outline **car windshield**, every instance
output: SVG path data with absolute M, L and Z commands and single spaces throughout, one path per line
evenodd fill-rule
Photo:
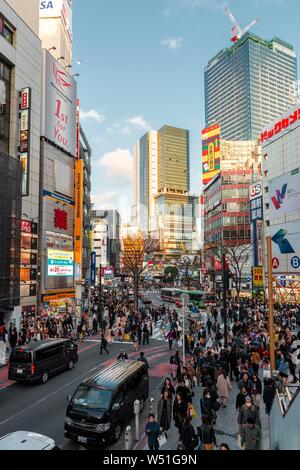
M 109 408 L 112 396 L 112 391 L 105 389 L 93 388 L 85 386 L 80 386 L 73 397 L 72 402 L 75 406 L 80 406 L 92 409 L 102 409 L 106 410 Z

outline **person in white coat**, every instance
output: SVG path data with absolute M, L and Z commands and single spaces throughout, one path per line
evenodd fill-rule
M 229 390 L 233 388 L 232 387 L 230 380 L 225 370 L 223 370 L 221 374 L 218 376 L 217 383 L 217 388 L 220 399 L 221 407 L 226 408 L 228 397 L 229 399 Z

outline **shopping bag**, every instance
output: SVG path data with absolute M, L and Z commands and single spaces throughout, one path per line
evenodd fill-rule
M 238 434 L 237 439 L 237 443 L 240 449 L 244 449 L 244 445 L 241 444 L 241 434 Z
M 195 410 L 194 405 L 190 405 L 189 409 L 189 413 L 192 418 L 196 418 L 197 416 L 197 414 Z
M 166 433 L 161 433 L 158 438 L 159 447 L 161 448 L 163 446 L 167 444 L 167 440 Z

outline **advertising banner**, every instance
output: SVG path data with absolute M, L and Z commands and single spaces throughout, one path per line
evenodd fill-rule
M 44 50 L 43 53 L 43 105 L 42 128 L 41 132 L 43 136 L 65 151 L 75 156 L 76 152 L 76 111 L 77 85 L 75 81 L 53 57 L 49 52 Z
M 278 218 L 291 213 L 300 211 L 300 173 L 299 169 L 297 169 L 278 177 L 270 180 L 269 188 L 270 198 L 270 219 Z
M 57 276 L 72 277 L 74 274 L 74 256 L 73 252 L 57 250 L 48 249 L 48 262 L 47 260 L 48 268 L 48 276 L 52 276 L 59 277 Z
M 28 87 L 21 90 L 20 117 L 20 158 L 22 170 L 22 196 L 29 196 L 29 185 L 30 163 L 30 145 L 31 123 L 31 88 Z
M 300 220 L 274 225 L 269 228 L 272 242 L 273 269 L 274 273 L 295 273 L 300 274 Z
M 40 0 L 40 18 L 53 18 L 60 17 L 62 12 L 63 4 L 63 0 Z
M 96 279 L 96 252 L 92 251 L 94 252 L 91 252 L 91 284 L 94 285 L 95 285 Z
M 74 235 L 75 255 L 76 273 L 75 282 L 81 282 L 82 251 L 83 237 L 83 160 L 76 160 L 75 165 L 75 228 Z
M 251 222 L 254 222 L 260 220 L 260 221 L 263 220 L 263 199 L 261 195 L 260 197 L 250 200 L 250 214 Z
M 256 267 L 253 267 L 252 270 L 252 284 L 253 288 L 259 288 L 264 286 L 263 268 L 260 266 Z
M 205 185 L 209 183 L 214 176 L 220 172 L 220 159 L 221 155 L 220 142 L 220 137 L 221 129 L 219 124 L 216 124 L 207 128 L 202 131 L 202 162 L 203 184 Z

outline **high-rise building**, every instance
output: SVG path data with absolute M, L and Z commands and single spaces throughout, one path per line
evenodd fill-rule
M 96 267 L 98 270 L 100 263 L 102 267 L 110 267 L 118 271 L 120 267 L 121 239 L 121 218 L 119 212 L 116 210 L 92 210 L 93 232 L 93 248 L 96 253 Z
M 0 219 L 0 323 L 4 321 L 9 329 L 9 322 L 14 322 L 18 330 L 29 319 L 34 319 L 37 305 L 38 259 L 39 187 L 41 95 L 41 42 L 38 36 L 39 2 L 35 0 L 24 2 L 13 0 L 0 0 L 0 93 L 1 99 L 0 110 Z
M 221 137 L 227 140 L 256 140 L 260 135 L 261 129 L 296 103 L 297 99 L 297 57 L 293 46 L 277 38 L 267 41 L 249 32 L 230 48 L 224 49 L 211 59 L 205 69 L 205 105 L 206 127 L 217 123 L 221 124 Z
M 152 130 L 144 135 L 134 147 L 134 183 L 133 206 L 133 221 L 139 230 L 141 230 L 146 233 L 155 230 L 154 222 L 155 210 L 155 200 L 154 198 L 157 193 L 157 132 Z
M 72 66 L 72 45 L 73 41 L 72 28 L 72 0 L 57 0 L 53 1 L 48 1 L 40 2 L 40 10 L 39 33 L 43 48 L 51 51 L 55 58 L 61 58 L 60 63 L 66 67 Z

